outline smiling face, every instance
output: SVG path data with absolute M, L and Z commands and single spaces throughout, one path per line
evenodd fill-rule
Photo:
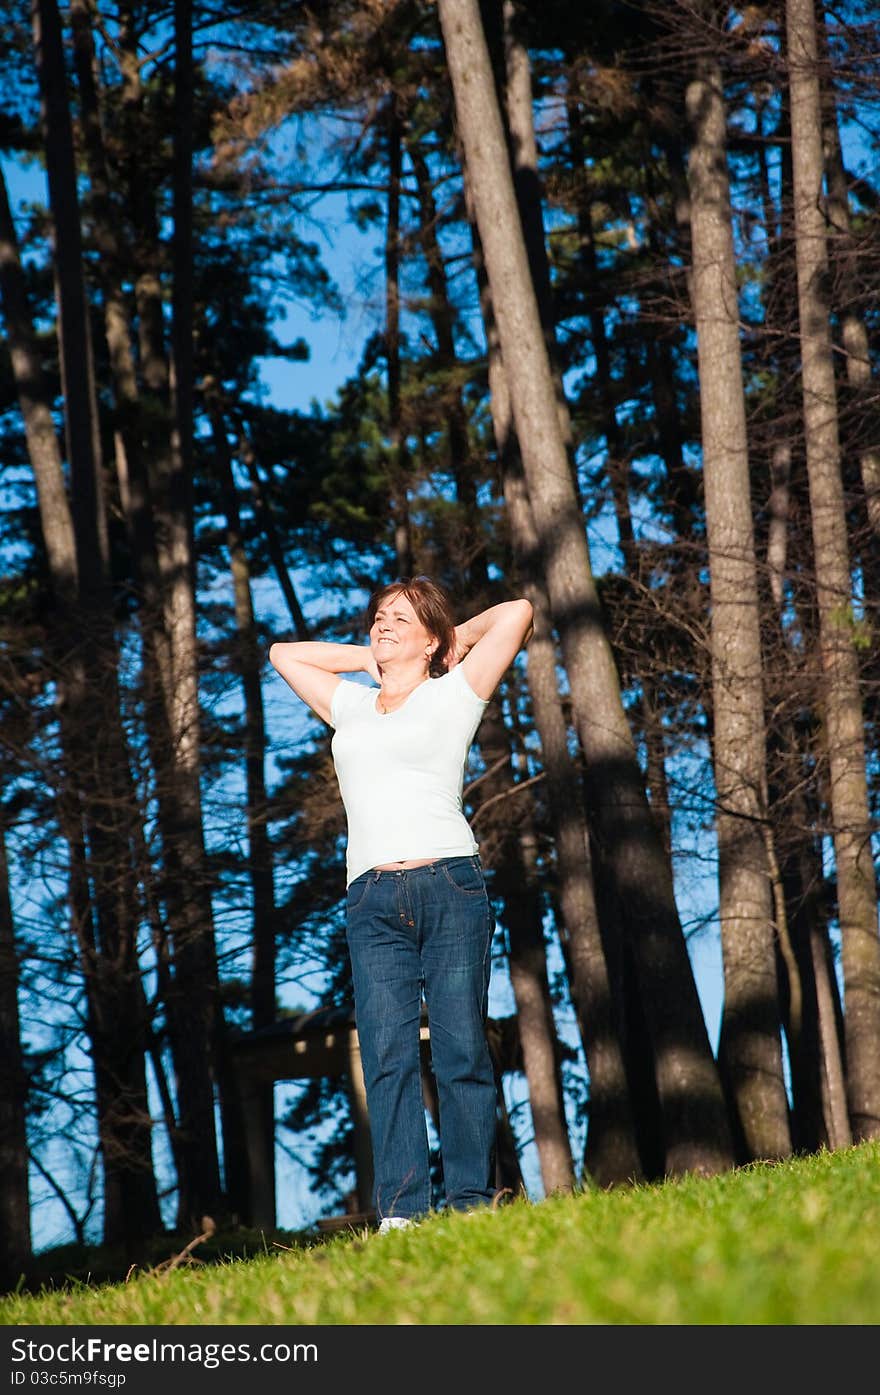
M 418 664 L 427 670 L 430 655 L 437 646 L 436 637 L 432 636 L 420 620 L 412 604 L 401 591 L 385 598 L 376 613 L 370 632 L 370 643 L 373 655 L 381 667 L 391 664 L 396 668 Z

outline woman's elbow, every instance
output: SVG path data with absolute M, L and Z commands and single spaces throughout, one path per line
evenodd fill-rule
M 270 646 L 268 652 L 268 661 L 276 670 L 280 671 L 284 659 L 292 657 L 290 653 L 292 647 L 291 643 L 275 641 Z
M 524 633 L 531 633 L 534 621 L 534 612 L 532 604 L 526 597 L 520 597 L 513 603 L 516 605 L 522 621 Z
M 521 647 L 526 646 L 534 633 L 534 610 L 532 604 L 527 598 L 523 597 L 516 602 L 519 612 L 521 624 Z
M 533 608 L 531 603 L 525 596 L 507 601 L 500 609 L 498 618 L 503 627 L 506 634 L 519 648 L 525 645 L 533 632 Z

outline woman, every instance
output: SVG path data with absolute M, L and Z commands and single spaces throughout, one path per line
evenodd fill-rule
M 432 1062 L 438 1093 L 444 1182 L 448 1207 L 467 1211 L 493 1201 L 496 1086 L 485 1034 L 493 921 L 474 837 L 461 809 L 462 784 L 468 752 L 485 709 L 501 677 L 532 632 L 532 607 L 525 598 L 500 603 L 455 627 L 447 594 L 427 577 L 395 581 L 374 593 L 368 607 L 369 645 L 320 642 L 274 643 L 269 660 L 297 695 L 334 730 L 331 749 L 347 820 L 347 933 L 373 1146 L 375 1203 L 381 1233 L 406 1225 L 430 1209 L 429 1151 L 421 1083 L 419 1041 L 422 993 L 427 1005 Z M 379 687 L 342 679 L 340 674 L 366 672 Z

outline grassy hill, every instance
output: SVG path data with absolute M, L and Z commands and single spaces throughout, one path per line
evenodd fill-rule
M 198 1246 L 186 1258 L 172 1252 L 148 1268 L 134 1266 L 126 1279 L 112 1284 L 57 1277 L 40 1292 L 0 1297 L 0 1325 L 235 1324 L 445 1325 L 518 1324 L 877 1324 L 880 1316 L 880 1142 L 774 1165 L 758 1164 L 712 1179 L 692 1178 L 607 1192 L 587 1191 L 534 1204 L 520 1199 L 493 1212 L 467 1216 L 439 1214 L 409 1230 L 381 1237 L 372 1231 L 345 1231 L 322 1239 L 297 1237 L 286 1249 L 276 1242 L 244 1258 L 215 1246 L 213 1258 L 200 1262 Z

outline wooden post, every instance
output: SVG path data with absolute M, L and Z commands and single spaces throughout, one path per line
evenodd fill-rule
M 373 1177 L 372 1144 L 360 1047 L 357 1031 L 353 1027 L 349 1035 L 348 1058 L 348 1077 L 354 1136 L 354 1154 L 358 1203 L 361 1213 L 372 1210 Z
M 274 1161 L 274 1130 L 267 1130 L 263 1113 L 265 1093 L 249 1075 L 243 1074 L 241 1078 L 241 1097 L 244 1120 L 248 1167 L 250 1176 L 250 1221 L 255 1228 L 274 1230 L 276 1226 L 275 1176 Z

